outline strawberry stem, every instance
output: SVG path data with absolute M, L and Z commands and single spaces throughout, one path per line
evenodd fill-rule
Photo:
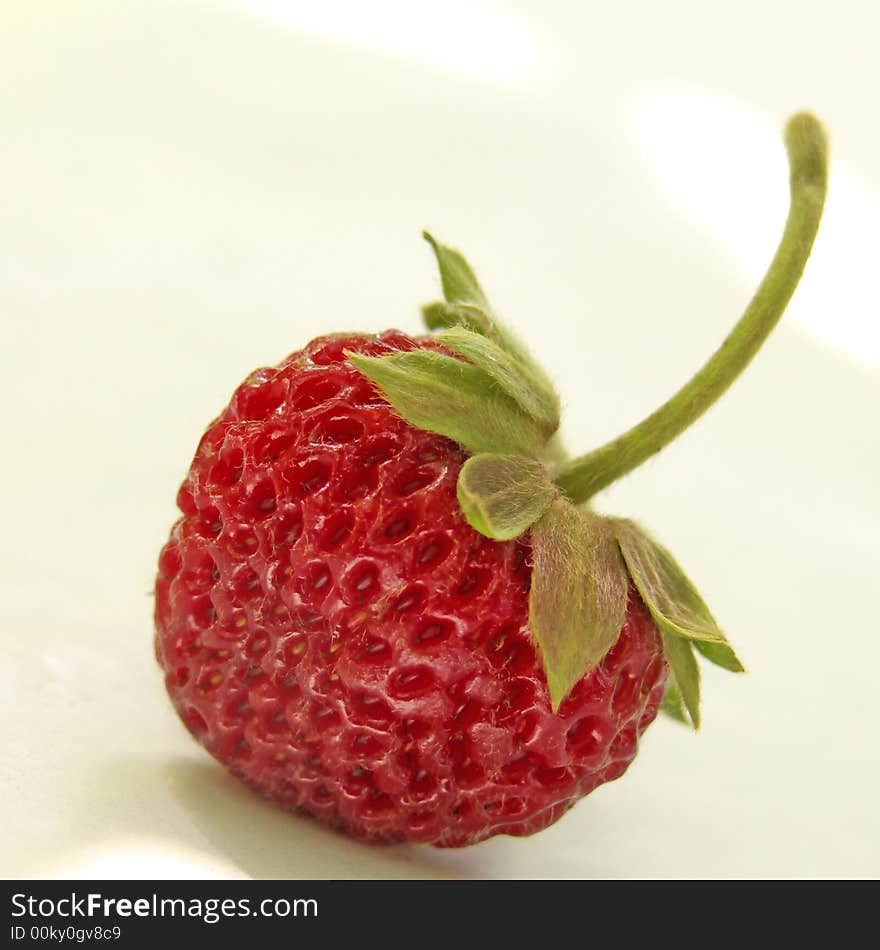
M 790 167 L 790 208 L 783 235 L 775 255 L 764 278 L 742 317 L 718 349 L 694 377 L 658 409 L 625 433 L 597 449 L 566 464 L 556 478 L 557 485 L 574 503 L 581 503 L 631 471 L 658 452 L 701 416 L 728 388 L 753 358 L 781 317 L 801 277 L 812 247 L 822 214 L 827 186 L 827 140 L 822 126 L 811 114 L 801 113 L 790 119 L 786 127 L 785 141 Z

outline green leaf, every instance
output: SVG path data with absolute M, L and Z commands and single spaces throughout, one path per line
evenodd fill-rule
M 704 657 L 714 664 L 726 670 L 736 673 L 746 672 L 744 666 L 728 643 L 711 642 L 703 640 L 694 640 L 693 645 Z
M 370 357 L 350 352 L 346 354 L 352 363 L 379 388 L 384 396 L 406 421 L 419 428 L 439 433 L 453 439 L 473 454 L 483 452 L 538 456 L 547 439 L 541 427 L 504 393 L 499 390 L 490 376 L 481 368 L 459 359 L 429 350 L 414 350 L 381 357 Z
M 668 633 L 661 627 L 661 633 L 665 654 L 674 678 L 674 685 L 686 709 L 694 728 L 698 730 L 700 723 L 700 673 L 694 656 L 691 642 L 684 638 Z
M 674 681 L 672 677 L 668 681 L 660 707 L 660 712 L 677 721 L 686 724 L 690 724 L 680 691 Z
M 532 531 L 533 566 L 529 609 L 531 629 L 537 640 L 548 682 L 554 712 L 575 683 L 602 660 L 619 636 L 625 616 L 628 586 L 625 570 L 611 524 L 588 510 L 580 510 L 562 497 L 555 499 Z
M 497 540 L 508 540 L 518 537 L 539 519 L 558 492 L 543 465 L 535 460 L 511 455 L 481 454 L 470 457 L 460 471 L 457 486 L 459 504 L 469 524 L 485 536 Z
M 431 246 L 435 254 L 440 272 L 444 296 L 451 303 L 471 303 L 487 312 L 490 308 L 487 300 L 471 267 L 460 252 L 437 242 L 429 232 L 424 231 L 423 236 Z
M 457 327 L 462 327 L 485 336 L 492 336 L 492 321 L 486 312 L 475 306 L 466 304 L 455 304 L 444 301 L 437 301 L 422 307 L 422 315 L 424 323 L 429 330 L 433 331 Z
M 443 327 L 461 326 L 487 337 L 529 371 L 552 396 L 558 406 L 558 399 L 555 395 L 553 384 L 526 348 L 510 330 L 505 327 L 493 312 L 485 295 L 471 267 L 461 253 L 438 242 L 427 232 L 422 233 L 434 251 L 440 272 L 443 289 L 447 304 L 435 303 L 423 308 L 423 317 L 428 329 L 433 330 Z
M 615 533 L 632 580 L 656 622 L 665 633 L 693 641 L 698 650 L 712 662 L 734 672 L 742 672 L 744 668 L 695 587 L 668 550 L 650 538 L 641 527 L 630 521 L 615 520 Z
M 438 338 L 446 347 L 483 369 L 493 380 L 497 386 L 516 402 L 520 408 L 540 424 L 548 437 L 559 427 L 559 403 L 555 393 L 543 380 L 532 373 L 521 363 L 490 339 L 463 327 L 454 327 L 440 334 Z

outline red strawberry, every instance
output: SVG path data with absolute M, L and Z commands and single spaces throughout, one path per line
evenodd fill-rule
M 183 513 L 161 558 L 157 594 L 157 650 L 175 706 L 194 735 L 234 772 L 278 802 L 304 809 L 355 834 L 388 841 L 404 838 L 457 847 L 500 832 L 522 835 L 544 828 L 593 787 L 621 775 L 635 755 L 638 736 L 657 714 L 667 673 L 658 630 L 636 594 L 632 595 L 626 622 L 615 648 L 571 693 L 555 715 L 551 710 L 545 675 L 528 632 L 529 540 L 500 542 L 487 539 L 467 524 L 456 502 L 456 482 L 466 456 L 451 440 L 406 424 L 344 355 L 344 350 L 377 355 L 416 348 L 417 342 L 394 332 L 375 337 L 328 337 L 317 340 L 273 370 L 259 370 L 237 390 L 228 408 L 203 438 L 178 499 Z
M 793 223 L 772 266 L 762 290 L 722 348 L 679 394 L 623 437 L 569 462 L 557 448 L 558 403 L 546 376 L 493 316 L 473 273 L 459 254 L 434 242 L 447 301 L 425 308 L 425 321 L 441 335 L 414 339 L 393 330 L 375 337 L 330 335 L 247 379 L 203 437 L 177 500 L 182 512 L 161 555 L 156 590 L 156 651 L 173 703 L 192 734 L 232 772 L 273 800 L 373 841 L 411 840 L 458 847 L 500 833 L 526 836 L 554 822 L 578 799 L 625 772 L 659 707 L 698 725 L 698 676 L 693 650 L 729 670 L 743 669 L 706 606 L 670 554 L 631 522 L 600 517 L 584 504 L 600 489 L 650 456 L 704 411 L 745 365 L 781 314 L 809 252 L 824 194 L 824 141 L 816 121 L 801 115 L 789 124 Z

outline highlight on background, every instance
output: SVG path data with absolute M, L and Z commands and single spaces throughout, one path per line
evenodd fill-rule
M 706 235 L 722 242 L 750 285 L 760 278 L 786 215 L 786 194 L 779 181 L 788 173 L 777 124 L 766 115 L 724 96 L 689 90 L 669 90 L 653 96 L 635 114 L 634 133 L 648 169 L 660 180 L 672 200 Z M 807 269 L 786 318 L 857 359 L 880 366 L 880 319 L 871 310 L 875 295 L 880 201 L 855 177 L 835 153 L 832 126 L 832 174 L 823 222 Z

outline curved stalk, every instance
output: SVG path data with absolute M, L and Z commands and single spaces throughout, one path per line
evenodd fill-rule
M 657 453 L 702 415 L 728 388 L 753 358 L 781 317 L 800 279 L 812 248 L 822 214 L 827 186 L 827 140 L 822 126 L 811 114 L 801 113 L 789 120 L 784 134 L 790 167 L 790 209 L 780 244 L 765 276 L 744 314 L 719 348 L 697 374 L 661 407 L 625 433 L 597 449 L 566 464 L 557 475 L 556 484 L 575 503 L 583 502 Z

